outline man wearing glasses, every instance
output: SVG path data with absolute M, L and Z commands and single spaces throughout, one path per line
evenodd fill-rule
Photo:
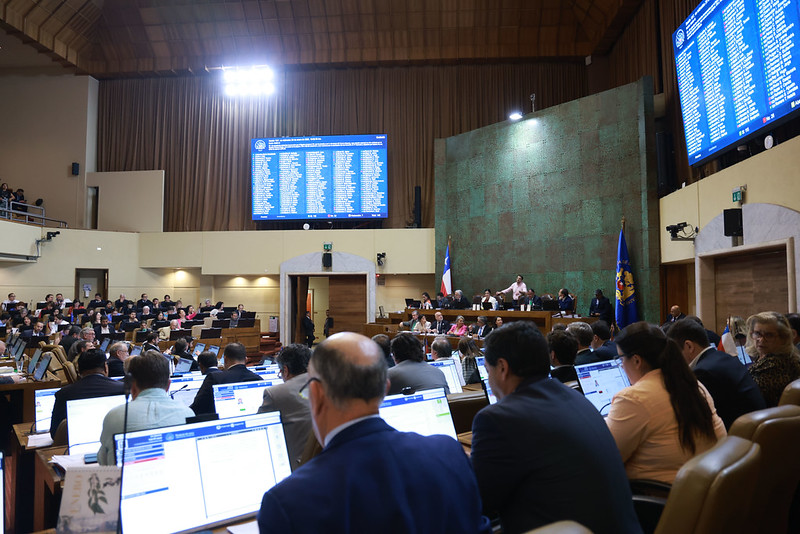
M 424 437 L 414 433 L 398 432 L 379 417 L 379 407 L 388 388 L 386 363 L 381 350 L 375 342 L 359 334 L 344 332 L 332 336 L 318 345 L 311 358 L 307 380 L 300 393 L 309 397 L 314 434 L 324 447 L 321 453 L 265 494 L 258 517 L 260 532 L 425 532 L 458 533 L 491 532 L 488 520 L 481 515 L 481 505 L 476 482 L 467 458 L 457 441 L 442 435 Z
M 298 467 L 302 454 L 311 432 L 311 416 L 308 398 L 300 395 L 299 391 L 308 381 L 307 367 L 312 352 L 307 346 L 300 344 L 290 344 L 282 349 L 277 358 L 277 362 L 280 367 L 280 375 L 284 383 L 265 388 L 263 395 L 263 403 L 257 412 L 262 413 L 274 411 L 279 411 L 281 415 L 281 421 L 286 439 L 292 470 Z

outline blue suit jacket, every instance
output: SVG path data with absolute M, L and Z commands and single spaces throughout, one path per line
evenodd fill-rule
M 481 505 L 476 482 L 467 458 L 458 442 L 447 436 L 424 437 L 414 433 L 398 432 L 380 418 L 370 418 L 340 431 L 322 452 L 264 495 L 258 517 L 258 522 L 261 533 L 392 533 L 491 533 L 488 520 L 481 515 Z
M 483 409 L 475 417 L 473 423 L 472 460 L 486 512 L 499 513 L 505 534 L 521 533 L 559 520 L 575 520 L 598 534 L 640 533 L 641 529 L 633 507 L 631 493 L 619 450 L 601 415 L 596 408 L 579 393 L 553 379 L 533 378 L 525 381 L 511 394 Z
M 702 382 L 712 396 L 718 414 L 728 429 L 740 415 L 757 410 L 767 408 L 760 390 L 745 366 L 736 358 L 724 352 L 713 349 L 703 353 L 694 368 L 695 377 Z

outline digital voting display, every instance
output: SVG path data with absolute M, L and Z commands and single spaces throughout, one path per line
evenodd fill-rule
M 800 35 L 798 0 L 703 0 L 687 19 L 673 34 L 677 79 L 689 164 L 694 165 L 704 163 L 729 147 L 740 144 L 786 119 L 800 106 L 798 61 L 800 57 L 798 42 Z
M 387 135 L 320 136 L 252 139 L 251 144 L 252 184 L 252 220 L 332 219 L 386 218 L 388 214 L 387 157 Z

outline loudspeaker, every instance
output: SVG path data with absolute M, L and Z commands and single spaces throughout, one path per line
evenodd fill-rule
M 332 253 L 327 252 L 322 254 L 322 263 L 323 267 L 328 268 L 332 267 Z
M 79 163 L 75 162 L 72 163 L 72 168 L 71 172 L 73 176 L 78 176 L 79 174 Z
M 659 197 L 667 195 L 677 189 L 675 167 L 675 163 L 673 151 L 672 137 L 669 132 L 656 132 L 657 179 L 657 189 Z
M 724 235 L 730 237 L 739 237 L 743 236 L 743 229 L 742 208 L 733 208 L 731 209 L 725 209 L 723 213 L 724 221 Z
M 422 216 L 421 211 L 421 186 L 415 186 L 414 191 L 414 224 L 416 228 L 421 228 L 421 220 Z

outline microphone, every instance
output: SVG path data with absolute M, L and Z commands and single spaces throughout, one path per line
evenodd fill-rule
M 185 384 L 177 390 L 171 393 L 170 392 L 170 396 L 174 401 L 174 395 L 179 392 L 183 390 L 188 389 L 188 384 Z

